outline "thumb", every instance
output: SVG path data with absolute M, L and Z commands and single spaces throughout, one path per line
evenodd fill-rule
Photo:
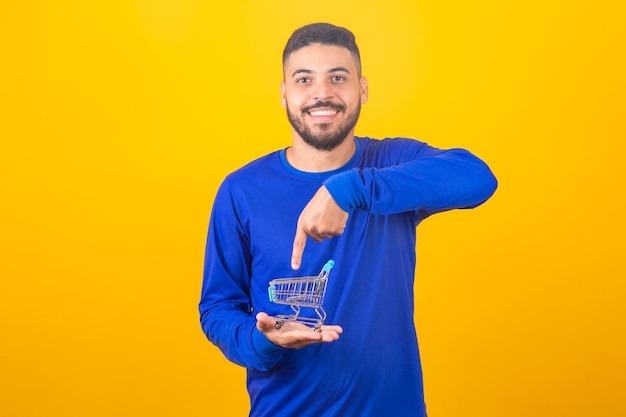
M 256 316 L 257 323 L 256 325 L 258 330 L 264 333 L 274 328 L 273 319 L 263 312 L 259 312 Z

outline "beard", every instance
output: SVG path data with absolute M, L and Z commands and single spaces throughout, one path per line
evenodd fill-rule
M 346 119 L 333 131 L 331 131 L 331 124 L 327 123 L 317 124 L 318 132 L 313 132 L 310 126 L 305 125 L 303 118 L 305 114 L 315 108 L 325 107 L 326 108 L 332 108 L 341 112 L 345 112 L 345 106 L 329 102 L 320 102 L 313 105 L 303 108 L 301 118 L 291 111 L 287 105 L 287 114 L 290 124 L 303 140 L 307 144 L 318 150 L 327 151 L 331 151 L 344 142 L 348 135 L 356 125 L 360 114 L 361 103 L 359 102 L 355 110 L 347 115 Z

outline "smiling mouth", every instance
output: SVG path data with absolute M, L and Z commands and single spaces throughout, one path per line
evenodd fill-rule
M 332 109 L 329 109 L 325 110 L 313 110 L 309 112 L 309 115 L 316 117 L 333 116 L 337 114 L 339 112 L 336 110 Z
M 303 113 L 306 113 L 312 117 L 332 117 L 336 115 L 340 112 L 345 111 L 345 106 L 338 103 L 334 103 L 330 101 L 320 101 L 310 106 L 308 106 L 302 109 Z

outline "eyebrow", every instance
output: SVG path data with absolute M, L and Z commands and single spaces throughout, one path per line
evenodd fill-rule
M 327 73 L 344 72 L 348 74 L 350 74 L 350 72 L 347 68 L 343 67 L 335 67 L 328 70 Z M 312 74 L 314 71 L 306 69 L 299 69 L 295 71 L 294 71 L 291 76 L 292 78 L 296 76 L 296 75 L 305 74 Z

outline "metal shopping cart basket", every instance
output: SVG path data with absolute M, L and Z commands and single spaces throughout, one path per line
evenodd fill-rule
M 281 278 L 270 281 L 268 289 L 270 301 L 279 304 L 289 305 L 294 312 L 292 315 L 279 315 L 275 316 L 276 321 L 275 328 L 280 329 L 286 321 L 303 323 L 310 326 L 313 326 L 316 331 L 320 331 L 326 317 L 326 313 L 322 306 L 326 291 L 328 276 L 330 271 L 336 263 L 330 259 L 323 267 L 318 276 L 291 278 Z M 318 318 L 301 317 L 301 307 L 306 307 L 313 308 Z

